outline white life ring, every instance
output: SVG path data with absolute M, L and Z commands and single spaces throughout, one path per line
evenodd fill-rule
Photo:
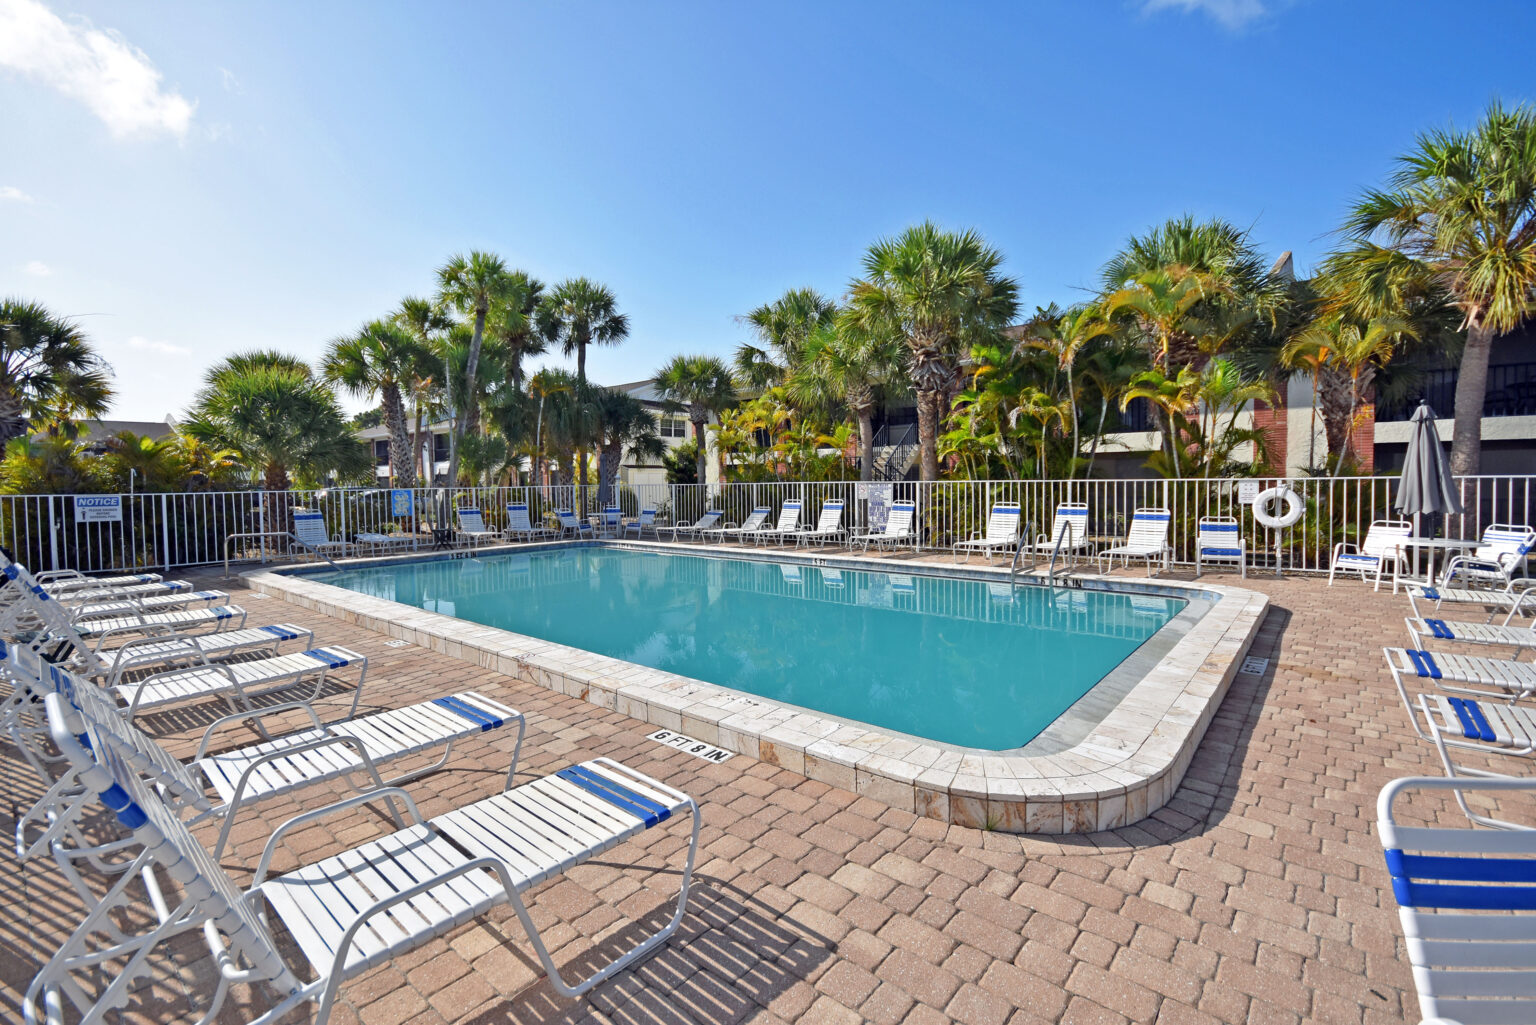
M 1287 486 L 1281 485 L 1262 491 L 1255 499 L 1253 505 L 1253 516 L 1258 523 L 1271 529 L 1288 528 L 1300 520 L 1304 512 L 1304 504 L 1301 498 Z M 1271 502 L 1285 501 L 1285 512 L 1278 514 L 1270 511 Z

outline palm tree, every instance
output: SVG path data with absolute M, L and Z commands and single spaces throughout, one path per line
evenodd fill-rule
M 1048 352 L 1065 375 L 1071 416 L 1071 464 L 1068 469 L 1068 476 L 1075 474 L 1080 451 L 1080 435 L 1074 370 L 1077 359 L 1084 347 L 1092 341 L 1113 335 L 1114 327 L 1093 304 L 1076 307 L 1063 312 L 1053 306 L 1039 311 L 1043 316 L 1038 317 L 1029 327 L 1024 336 L 1025 345 Z
M 1439 130 L 1419 136 L 1415 151 L 1401 158 L 1386 190 L 1369 190 L 1358 202 L 1343 227 L 1354 245 L 1340 257 L 1357 268 L 1357 279 L 1378 294 L 1400 288 L 1403 282 L 1428 279 L 1447 292 L 1460 312 L 1467 335 L 1456 388 L 1451 469 L 1460 476 L 1480 472 L 1481 420 L 1491 346 L 1495 336 L 1512 331 L 1532 310 L 1536 287 L 1536 107 L 1521 105 L 1510 110 L 1496 101 L 1472 131 Z
M 597 344 L 618 344 L 628 337 L 629 323 L 627 316 L 618 311 L 615 295 L 609 288 L 583 277 L 564 280 L 544 297 L 536 313 L 537 328 L 548 343 L 560 345 L 563 355 L 569 356 L 574 353 L 577 359 L 577 380 L 586 383 L 585 362 L 587 346 Z
M 511 296 L 493 308 L 488 318 L 487 329 L 503 346 L 508 375 L 514 387 L 520 390 L 523 386 L 523 364 L 527 358 L 544 353 L 547 349 L 545 339 L 538 334 L 536 319 L 544 294 L 544 284 L 522 271 L 512 271 L 515 286 Z
M 699 482 L 706 482 L 707 453 L 705 427 L 711 413 L 718 413 L 731 407 L 736 401 L 735 387 L 729 368 L 718 358 L 702 355 L 678 355 L 658 371 L 653 380 L 658 392 L 671 409 L 686 409 L 693 427 L 694 439 L 698 447 L 697 468 Z
M 863 330 L 852 318 L 844 317 L 837 324 L 821 326 L 805 341 L 790 379 L 789 392 L 801 398 L 829 394 L 844 403 L 858 424 L 861 480 L 871 481 L 874 459 L 874 439 L 873 418 L 878 390 L 898 384 L 904 369 L 905 347 L 900 337 L 890 333 L 874 333 Z
M 594 398 L 598 455 L 599 501 L 605 505 L 618 505 L 616 483 L 621 462 L 626 451 L 638 458 L 660 459 L 667 449 L 660 435 L 656 418 L 641 401 L 626 393 L 604 388 L 598 391 Z
M 1188 411 L 1197 406 L 1200 376 L 1186 364 L 1171 379 L 1156 367 L 1137 375 L 1121 394 L 1121 412 L 1125 410 L 1131 401 L 1137 398 L 1145 398 L 1162 413 L 1174 477 L 1181 477 L 1183 468 L 1179 453 L 1185 442 L 1180 436 L 1182 424 Z
M 262 468 L 266 486 L 273 490 L 287 490 L 292 470 L 318 480 L 328 472 L 351 473 L 367 467 L 369 457 L 365 447 L 357 441 L 333 394 L 302 360 L 276 351 L 258 350 L 232 355 L 211 368 L 182 427 L 183 433 L 218 447 L 240 452 L 246 464 Z
M 1379 370 L 1391 360 L 1404 340 L 1418 338 L 1417 329 L 1407 319 L 1396 317 L 1380 317 L 1363 323 L 1344 321 L 1336 326 L 1336 340 L 1330 361 L 1331 369 L 1346 382 L 1347 410 L 1342 417 L 1337 417 L 1338 427 L 1329 431 L 1330 452 L 1336 454 L 1338 467 L 1342 467 L 1349 455 L 1356 415 Z M 1325 402 L 1325 413 L 1330 405 L 1337 409 L 1339 402 Z M 1338 445 L 1334 443 L 1334 434 L 1338 434 Z
M 452 321 L 425 298 L 406 297 L 391 319 L 410 333 L 417 343 L 418 357 L 413 365 L 407 390 L 411 400 L 411 415 L 413 426 L 411 441 L 412 453 L 411 465 L 424 480 L 431 481 L 432 474 L 426 463 L 422 447 L 423 417 L 430 405 L 433 391 L 443 383 L 444 369 L 440 351 L 442 334 L 452 326 Z
M 544 427 L 546 407 L 551 397 L 568 397 L 576 388 L 576 380 L 564 371 L 546 368 L 533 375 L 529 382 L 528 391 L 530 396 L 537 395 L 539 399 L 535 421 L 533 451 L 534 485 L 547 484 L 547 460 L 543 457 L 545 437 Z
M 92 349 L 83 332 L 68 320 L 55 316 L 40 304 L 9 296 L 0 302 L 0 447 L 11 439 L 25 436 L 33 423 L 48 419 L 57 412 L 76 417 L 95 417 L 106 413 L 111 395 L 109 369 Z
M 789 289 L 779 298 L 756 308 L 738 320 L 751 326 L 760 344 L 744 343 L 737 348 L 734 361 L 737 374 L 747 387 L 763 389 L 784 383 L 786 377 L 801 360 L 803 350 L 818 330 L 831 327 L 838 313 L 837 305 L 812 288 Z
M 357 334 L 332 340 L 321 361 L 322 376 L 328 381 L 345 388 L 354 395 L 370 399 L 377 395 L 381 402 L 385 426 L 390 436 L 391 479 L 394 486 L 412 488 L 416 485 L 402 387 L 409 387 L 423 355 L 416 340 L 407 330 L 390 321 L 376 320 L 364 326 Z
M 453 309 L 462 316 L 473 316 L 473 327 L 463 381 L 455 387 L 449 375 L 448 407 L 454 416 L 449 474 L 450 486 L 458 480 L 459 447 L 466 431 L 465 417 L 459 414 L 456 403 L 475 393 L 478 369 L 486 321 L 491 308 L 513 299 L 520 285 L 525 288 L 529 279 L 524 274 L 520 279 L 494 254 L 473 250 L 468 256 L 454 255 L 438 272 L 439 290 L 436 303 L 440 309 Z
M 1003 258 L 972 231 L 951 234 L 927 222 L 906 230 L 900 236 L 875 242 L 863 260 L 864 277 L 851 285 L 850 316 L 858 327 L 872 334 L 892 334 L 905 340 L 910 354 L 908 368 L 917 398 L 922 479 L 930 481 L 938 478 L 937 431 L 944 412 L 941 407 L 955 379 L 955 363 L 960 352 L 991 339 L 1016 316 L 1017 284 L 997 272 Z

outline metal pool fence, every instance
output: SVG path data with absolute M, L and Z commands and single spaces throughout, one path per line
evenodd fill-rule
M 627 519 L 654 508 L 662 522 L 693 523 L 708 509 L 720 509 L 728 522 L 742 523 L 754 508 L 767 507 L 775 519 L 786 500 L 802 501 L 801 524 L 814 525 L 826 500 L 845 502 L 844 527 L 862 531 L 870 526 L 870 513 L 898 500 L 916 502 L 921 550 L 942 550 L 983 531 L 994 503 L 1018 503 L 1028 541 L 1048 532 L 1058 502 L 1087 502 L 1090 540 L 1096 548 L 1124 540 L 1134 509 L 1148 505 L 1170 509 L 1175 563 L 1192 564 L 1195 526 L 1202 515 L 1236 515 L 1249 544 L 1252 566 L 1326 573 L 1335 543 L 1360 541 L 1373 520 L 1397 517 L 1391 506 L 1398 483 L 1394 476 L 1250 480 L 1261 489 L 1285 482 L 1303 499 L 1301 521 L 1277 535 L 1259 526 L 1241 500 L 1241 481 L 1229 479 L 1146 479 L 902 482 L 779 482 L 706 485 L 620 484 L 616 501 Z M 193 566 L 287 554 L 295 509 L 323 512 L 328 533 L 351 540 L 359 533 L 406 533 L 422 548 L 433 544 L 431 529 L 457 526 L 454 507 L 476 507 L 492 530 L 506 526 L 508 503 L 527 503 L 532 521 L 553 523 L 556 509 L 577 509 L 595 515 L 610 498 L 593 487 L 477 487 L 394 490 L 373 488 L 98 495 L 0 495 L 0 542 L 28 567 L 96 572 Z M 1419 523 L 1418 533 L 1474 538 L 1492 523 L 1531 523 L 1534 476 L 1479 476 L 1460 479 L 1467 511 L 1440 524 Z

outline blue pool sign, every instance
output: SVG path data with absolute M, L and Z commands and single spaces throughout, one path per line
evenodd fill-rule
M 76 495 L 74 499 L 75 522 L 121 522 L 122 518 L 121 495 Z
M 412 492 L 408 489 L 391 489 L 391 515 L 397 517 L 413 515 L 413 499 Z

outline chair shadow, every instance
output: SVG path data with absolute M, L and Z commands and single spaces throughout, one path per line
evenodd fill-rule
M 769 1003 L 834 955 L 836 943 L 724 881 L 697 875 L 689 893 L 687 910 L 677 932 L 655 953 L 575 1000 L 560 996 L 554 989 L 541 966 L 517 941 L 503 943 L 541 979 L 467 1019 L 465 1025 L 556 1025 L 589 1021 L 593 1011 L 636 1025 L 697 1025 L 697 1021 L 737 1021 Z M 661 928 L 669 919 L 674 906 L 670 901 L 608 935 L 592 947 L 567 960 L 555 955 L 561 975 L 569 981 L 586 977 Z M 514 939 L 521 937 L 518 923 L 512 918 L 506 928 Z

